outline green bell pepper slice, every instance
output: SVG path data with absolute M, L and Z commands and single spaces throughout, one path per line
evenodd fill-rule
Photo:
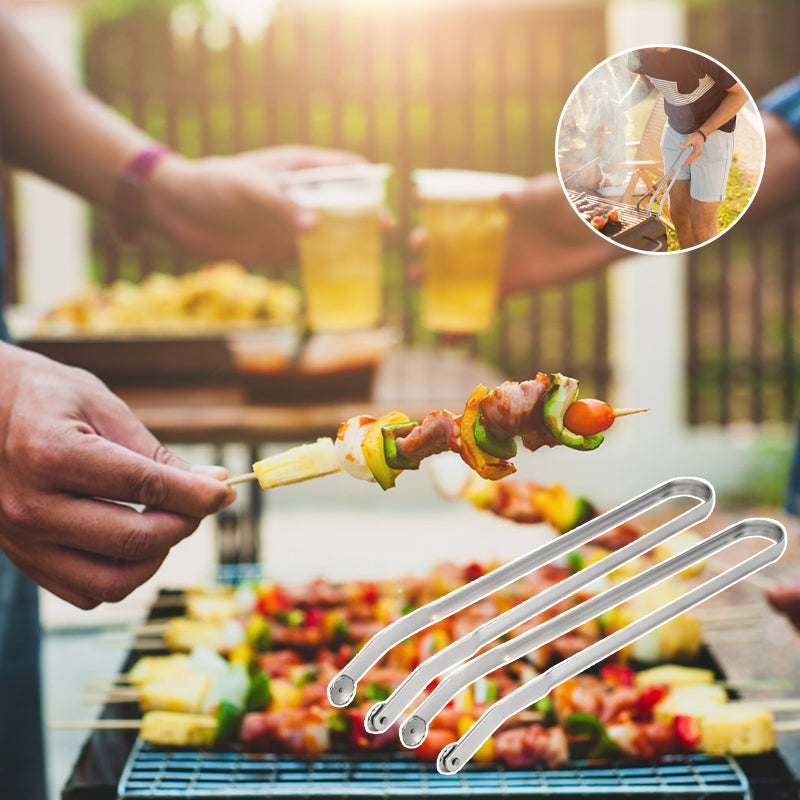
M 569 735 L 580 737 L 585 740 L 571 745 L 572 755 L 578 758 L 587 758 L 591 759 L 612 757 L 620 754 L 619 748 L 609 735 L 603 722 L 594 715 L 586 713 L 572 713 L 563 722 L 564 731 Z
M 486 427 L 483 422 L 483 418 L 482 400 L 475 421 L 474 431 L 476 444 L 485 452 L 490 455 L 503 459 L 508 460 L 517 455 L 517 443 L 513 435 L 504 439 L 499 437 Z
M 235 742 L 238 740 L 242 717 L 242 707 L 224 699 L 219 705 L 216 711 L 217 727 L 215 733 L 215 744 L 227 744 Z
M 249 712 L 254 711 L 265 711 L 269 705 L 271 700 L 270 677 L 264 672 L 259 670 L 251 679 L 245 699 L 244 703 L 245 711 Z
M 402 438 L 408 435 L 420 423 L 413 421 L 388 424 L 381 428 L 383 439 L 384 456 L 387 464 L 391 469 L 397 470 L 418 469 L 421 464 L 402 456 L 398 453 L 396 441 L 398 437 Z
M 600 433 L 589 436 L 579 435 L 567 429 L 564 423 L 564 415 L 571 404 L 578 398 L 578 380 L 557 373 L 551 376 L 551 386 L 546 395 L 543 406 L 543 419 L 545 427 L 558 442 L 573 449 L 584 451 L 595 450 L 604 440 L 604 435 Z

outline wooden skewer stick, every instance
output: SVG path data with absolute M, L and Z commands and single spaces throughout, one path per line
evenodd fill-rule
M 787 698 L 760 698 L 752 702 L 759 706 L 774 712 L 779 712 L 796 711 L 800 710 L 800 697 L 789 697 Z
M 768 679 L 736 679 L 717 681 L 718 685 L 734 690 L 749 691 L 763 690 L 772 691 L 792 691 L 795 687 L 792 681 L 784 679 Z
M 795 732 L 800 731 L 800 719 L 793 720 L 778 720 L 773 723 L 773 729 L 777 732 Z
M 240 475 L 229 479 L 225 481 L 226 486 L 231 486 L 242 483 L 251 481 L 257 478 L 255 472 L 251 472 L 246 474 Z
M 106 719 L 97 719 L 93 720 L 61 720 L 51 721 L 47 723 L 47 728 L 55 730 L 83 729 L 98 730 L 117 730 L 132 729 L 134 730 L 142 728 L 142 720 Z
M 649 408 L 625 408 L 621 409 L 613 409 L 613 414 L 614 418 L 640 413 L 646 412 L 650 410 Z

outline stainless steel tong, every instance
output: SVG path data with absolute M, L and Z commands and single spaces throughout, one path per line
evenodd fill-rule
M 667 538 L 707 518 L 714 507 L 714 490 L 710 483 L 698 478 L 678 478 L 664 482 L 569 532 L 393 622 L 373 636 L 329 684 L 328 697 L 333 706 L 347 706 L 354 698 L 358 681 L 390 650 L 412 635 L 486 597 L 516 580 L 584 545 L 608 531 L 673 498 L 686 497 L 696 500 L 697 504 L 646 537 L 648 546 L 640 550 L 636 542 L 621 549 L 589 568 L 588 581 L 608 573 Z M 427 667 L 427 662 L 419 667 L 428 678 L 416 677 L 416 670 L 396 692 L 402 692 L 399 700 L 386 701 L 382 711 L 370 714 L 368 731 L 385 730 L 432 677 L 474 654 L 474 642 L 462 639 L 432 657 L 437 660 L 433 667 Z M 587 570 L 582 570 L 580 582 L 571 579 L 565 594 L 561 590 L 567 580 L 526 602 L 525 617 L 508 624 L 507 614 L 488 624 L 501 622 L 488 642 L 538 613 L 539 598 L 546 594 L 540 612 L 573 593 L 587 580 Z M 391 716 L 391 720 L 382 725 L 382 718 Z
M 663 206 L 673 186 L 678 174 L 692 154 L 691 150 L 687 155 L 680 151 L 669 169 L 655 185 L 638 200 L 636 206 L 638 210 L 641 210 L 641 205 L 643 201 L 649 197 L 650 199 L 647 206 L 647 213 L 651 216 L 655 216 L 653 209 L 654 202 L 658 199 L 660 209 Z M 679 165 L 685 154 L 685 161 Z

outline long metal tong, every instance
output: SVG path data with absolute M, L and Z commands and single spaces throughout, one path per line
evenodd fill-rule
M 579 573 L 580 581 L 569 578 L 525 603 L 524 617 L 508 625 L 509 617 L 503 614 L 490 624 L 502 622 L 487 642 L 575 592 L 584 582 L 605 575 L 669 537 L 707 518 L 714 507 L 714 490 L 710 483 L 698 478 L 678 478 L 664 482 L 569 532 L 393 622 L 373 636 L 328 685 L 329 702 L 338 707 L 347 706 L 354 698 L 358 681 L 390 650 L 412 635 L 486 597 L 516 580 L 584 545 L 608 531 L 673 498 L 690 497 L 699 503 L 640 540 L 619 550 Z M 419 665 L 427 679 L 414 672 L 395 693 L 402 691 L 400 698 L 387 700 L 381 712 L 370 713 L 368 730 L 376 732 L 388 728 L 406 706 L 435 675 L 473 655 L 474 641 L 462 639 L 434 656 L 434 666 Z M 647 547 L 636 546 L 646 541 Z
M 684 155 L 683 151 L 679 151 L 670 168 L 655 185 L 638 200 L 636 206 L 639 211 L 642 202 L 650 196 L 650 199 L 646 209 L 649 216 L 655 216 L 653 209 L 654 202 L 658 199 L 660 209 L 663 206 L 677 178 L 678 174 L 693 153 L 687 154 L 684 163 L 678 166 L 681 160 Z

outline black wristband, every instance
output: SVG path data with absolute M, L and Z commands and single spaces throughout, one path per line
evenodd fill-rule
M 707 137 L 705 133 L 700 129 L 698 129 L 697 131 L 703 138 L 705 143 L 706 140 L 707 142 Z

